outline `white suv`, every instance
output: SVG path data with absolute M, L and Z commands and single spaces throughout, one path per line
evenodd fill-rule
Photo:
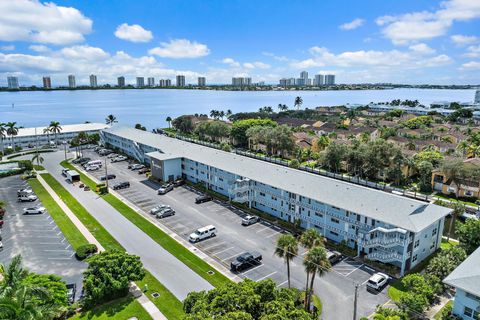
M 34 207 L 24 208 L 23 210 L 25 214 L 43 214 L 46 210 L 45 208 L 41 206 L 36 206 L 38 207 Z
M 189 237 L 189 241 L 195 243 L 202 240 L 213 237 L 216 235 L 216 228 L 212 225 L 210 225 L 205 227 L 197 229 L 195 232 L 190 234 Z
M 380 292 L 387 284 L 390 277 L 387 275 L 383 273 L 376 273 L 370 277 L 366 285 L 367 290 L 372 290 L 378 292 Z

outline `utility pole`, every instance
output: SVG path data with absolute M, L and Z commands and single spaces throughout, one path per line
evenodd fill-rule
M 354 320 L 358 319 L 357 318 L 357 305 L 358 293 L 358 289 L 359 285 L 356 283 L 355 282 L 355 287 L 354 302 L 353 319 Z
M 106 181 L 105 179 L 106 183 L 106 192 L 109 193 L 109 181 L 108 177 L 107 162 L 107 158 L 105 155 L 105 162 L 104 160 L 105 166 L 105 175 Z
M 64 141 L 63 145 L 64 143 L 64 152 L 65 160 L 67 160 L 66 144 L 66 141 Z

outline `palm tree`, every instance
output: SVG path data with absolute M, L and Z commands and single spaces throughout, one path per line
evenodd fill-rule
M 46 134 L 47 136 L 48 143 L 50 146 L 50 134 L 51 132 L 49 128 L 47 127 L 43 129 L 43 134 Z
M 313 293 L 313 289 L 315 277 L 317 274 L 320 276 L 324 275 L 331 267 L 330 263 L 327 257 L 327 253 L 324 247 L 320 246 L 315 246 L 306 254 L 303 263 L 308 276 L 310 273 L 310 287 L 307 289 L 305 294 L 307 299 L 306 304 L 306 310 L 310 310 L 309 309 L 311 302 L 311 297 Z
M 451 235 L 452 230 L 455 223 L 456 219 L 464 213 L 465 209 L 465 205 L 462 204 L 458 202 L 456 202 L 455 204 L 454 202 L 453 210 L 449 226 L 447 238 L 447 243 L 449 242 Z
M 107 125 L 113 125 L 113 124 L 118 122 L 116 117 L 113 115 L 111 114 L 107 116 L 105 120 Z
M 305 230 L 300 237 L 299 241 L 302 246 L 308 251 L 317 246 L 324 246 L 325 240 L 325 238 L 315 229 L 313 228 Z M 307 271 L 306 289 L 306 293 L 308 292 L 309 278 L 310 275 Z M 305 300 L 304 302 L 306 307 L 307 300 L 305 296 Z
M 168 122 L 169 130 L 171 127 L 171 123 L 172 119 L 169 115 L 166 119 L 166 122 Z
M 298 95 L 295 99 L 294 103 L 294 107 L 295 105 L 298 111 L 299 109 L 303 103 L 303 101 L 301 97 L 299 96 Z
M 286 111 L 288 110 L 288 106 L 284 104 L 278 104 L 278 110 L 281 111 Z
M 277 241 L 277 245 L 275 251 L 275 255 L 281 258 L 283 258 L 287 266 L 287 271 L 288 287 L 291 288 L 290 279 L 290 262 L 298 253 L 298 243 L 296 238 L 292 235 L 287 234 L 281 236 Z
M 227 119 L 230 120 L 230 118 L 233 114 L 231 110 L 229 109 L 228 109 L 225 114 Z
M 1 152 L 2 150 L 2 157 L 4 153 L 4 139 L 6 136 L 6 130 L 5 123 L 0 123 L 0 140 L 2 147 Z M 1 160 L 1 156 L 0 158 Z
M 32 163 L 36 161 L 35 160 L 37 161 L 37 165 L 39 165 L 43 163 L 44 161 L 44 159 L 38 151 L 37 152 L 32 158 L 31 161 Z
M 465 140 L 463 140 L 459 142 L 457 146 L 457 149 L 461 151 L 463 156 L 467 155 L 466 154 L 467 149 L 469 148 L 469 143 Z
M 55 144 L 57 147 L 58 143 L 57 138 L 57 134 L 61 132 L 62 131 L 62 127 L 61 127 L 59 122 L 55 121 L 51 121 L 51 122 L 48 128 L 50 132 L 53 132 L 55 137 Z
M 6 133 L 11 137 L 12 146 L 13 150 L 15 150 L 14 139 L 14 135 L 15 137 L 18 133 L 18 127 L 16 126 L 16 122 L 7 122 L 5 125 L 6 129 Z

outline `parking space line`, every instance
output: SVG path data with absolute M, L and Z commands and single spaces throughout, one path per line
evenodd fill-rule
M 205 247 L 201 247 L 202 250 L 208 250 L 215 247 L 219 245 L 225 244 L 224 240 L 223 242 L 222 240 L 221 242 L 213 244 L 214 245 L 210 245 Z
M 232 246 L 232 247 L 227 248 L 220 251 L 213 253 L 214 252 L 210 253 L 215 256 L 222 253 L 234 248 L 236 248 Z
M 352 273 L 359 269 L 363 266 L 363 264 L 353 270 L 344 276 L 347 277 Z
M 226 258 L 221 260 L 222 262 L 230 259 L 235 257 L 239 255 L 241 253 L 236 253 L 238 254 L 235 254 Z
M 258 281 L 257 282 L 265 279 L 277 273 L 277 271 L 276 271 L 272 272 L 272 273 L 260 278 L 254 281 Z
M 279 234 L 278 232 L 276 232 L 272 233 L 272 234 L 265 237 L 266 238 L 270 238 L 276 235 L 280 235 Z
M 257 266 L 242 273 L 241 274 L 245 276 L 246 274 L 250 272 L 260 268 L 264 266 L 262 263 L 261 265 Z
M 265 227 L 260 229 L 255 232 L 258 233 L 259 233 L 265 230 L 270 228 L 270 226 L 265 226 Z
M 285 280 L 285 281 L 277 285 L 277 288 L 287 283 L 288 281 L 289 280 Z

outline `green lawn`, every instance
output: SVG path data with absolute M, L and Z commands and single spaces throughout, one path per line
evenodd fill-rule
M 445 250 L 453 246 L 455 246 L 459 245 L 459 242 L 452 239 L 450 239 L 447 243 L 447 240 L 446 239 L 442 239 L 441 245 L 441 249 L 444 250 Z
M 42 171 L 46 169 L 41 165 L 35 165 L 34 163 L 33 168 L 38 171 Z
M 399 302 L 400 300 L 401 295 L 405 292 L 406 292 L 406 288 L 403 285 L 400 278 L 392 283 L 390 285 L 388 289 L 388 294 L 390 298 L 391 299 L 395 302 Z
M 94 308 L 77 314 L 70 318 L 76 320 L 101 320 L 105 319 L 126 320 L 135 317 L 140 320 L 147 320 L 152 319 L 149 314 L 145 311 L 138 301 L 131 296 L 127 297 L 118 299 L 113 301 Z
M 89 244 L 85 237 L 81 234 L 77 228 L 64 212 L 58 205 L 46 190 L 37 179 L 30 179 L 28 181 L 33 190 L 40 200 L 64 235 L 65 237 L 75 250 L 82 245 Z
M 209 282 L 214 286 L 218 286 L 226 283 L 230 281 L 227 277 L 220 273 L 215 271 L 214 268 L 165 233 L 152 223 L 116 197 L 111 194 L 107 194 L 102 197 L 119 212 L 164 248 L 190 268 Z M 96 183 L 78 170 L 80 173 L 82 182 L 95 189 Z M 62 160 L 61 165 L 70 169 L 76 170 L 76 168 L 70 164 Z M 216 272 L 212 275 L 207 273 L 212 270 Z
M 80 220 L 105 249 L 113 249 L 122 251 L 126 251 L 103 227 L 58 181 L 49 174 L 41 174 L 42 177 Z M 147 270 L 147 275 L 144 280 L 140 282 L 142 287 L 146 282 L 149 288 L 154 288 L 162 293 L 162 299 L 157 301 L 150 299 L 156 304 L 160 311 L 166 315 L 171 314 L 183 314 L 182 303 L 155 278 Z
M 465 205 L 469 205 L 474 207 L 478 207 L 480 205 L 472 201 L 468 201 L 464 199 L 456 199 L 454 195 L 452 195 L 450 196 L 439 193 L 438 193 L 434 196 L 437 197 L 440 199 L 448 200 L 461 203 Z
M 445 306 L 434 315 L 433 319 L 436 320 L 440 320 L 442 316 L 442 313 L 444 309 L 453 305 L 453 301 L 451 300 L 445 304 Z
M 78 218 L 87 228 L 92 234 L 102 245 L 106 250 L 110 249 L 114 249 L 124 251 L 122 247 L 103 227 L 95 218 L 91 216 L 89 212 L 51 175 L 47 173 L 48 174 L 41 174 L 42 178 L 47 182 L 62 200 Z

